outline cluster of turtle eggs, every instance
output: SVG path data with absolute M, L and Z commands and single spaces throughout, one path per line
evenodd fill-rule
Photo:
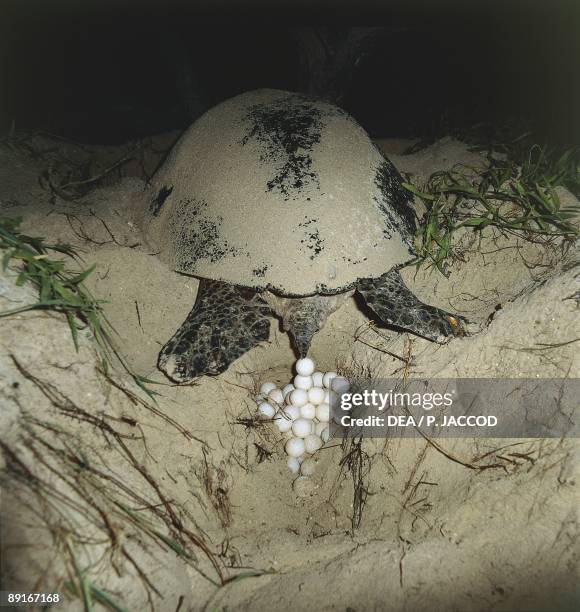
M 288 456 L 287 465 L 293 473 L 306 477 L 310 476 L 314 473 L 315 463 L 313 456 L 329 439 L 329 424 L 331 413 L 331 405 L 337 398 L 339 394 L 349 390 L 348 380 L 333 371 L 323 372 L 315 370 L 315 362 L 309 358 L 301 358 L 295 364 L 296 375 L 292 382 L 281 388 L 271 382 L 265 382 L 260 388 L 259 394 L 256 398 L 260 418 L 271 420 L 281 433 L 287 437 L 284 448 Z

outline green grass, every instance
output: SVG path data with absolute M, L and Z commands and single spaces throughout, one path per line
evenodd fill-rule
M 556 190 L 556 186 L 564 186 L 574 193 L 580 193 L 580 148 L 561 151 L 527 143 L 525 135 L 514 141 L 487 150 L 487 167 L 482 170 L 458 166 L 448 170 L 433 172 L 422 188 L 407 182 L 403 186 L 424 202 L 428 211 L 419 224 L 417 237 L 418 265 L 427 262 L 444 273 L 447 260 L 453 258 L 456 242 L 454 234 L 461 228 L 468 227 L 477 232 L 491 226 L 504 233 L 511 233 L 530 240 L 543 236 L 557 236 L 574 240 L 579 234 L 579 228 L 570 221 L 580 215 L 580 207 L 563 207 Z
M 104 301 L 96 299 L 85 285 L 85 281 L 94 270 L 94 265 L 79 273 L 68 272 L 64 260 L 50 258 L 51 253 L 63 255 L 80 263 L 80 255 L 68 244 L 47 244 L 43 238 L 28 236 L 20 231 L 21 218 L 0 217 L 0 252 L 4 272 L 10 265 L 17 270 L 16 285 L 21 286 L 29 282 L 38 289 L 39 295 L 37 301 L 20 307 L 0 312 L 0 318 L 35 309 L 58 311 L 65 315 L 69 325 L 74 346 L 78 350 L 78 336 L 81 329 L 88 328 L 98 348 L 103 368 L 106 373 L 114 355 L 140 388 L 151 398 L 156 394 L 145 385 L 153 382 L 134 373 L 119 353 L 112 339 L 113 328 L 107 320 L 102 308 Z
M 5 272 L 10 264 L 19 264 L 16 285 L 21 286 L 30 282 L 39 289 L 39 298 L 37 302 L 6 311 L 0 312 L 0 317 L 8 316 L 34 309 L 49 309 L 62 312 L 66 315 L 76 349 L 78 350 L 78 335 L 80 322 L 90 327 L 93 336 L 101 348 L 106 348 L 108 343 L 103 326 L 105 320 L 101 306 L 103 302 L 95 299 L 84 285 L 84 280 L 94 271 L 94 265 L 77 275 L 66 272 L 64 262 L 48 258 L 49 251 L 57 252 L 78 260 L 77 253 L 68 245 L 61 244 L 47 245 L 43 239 L 26 235 L 19 231 L 20 219 L 0 218 L 0 251 L 2 251 L 2 267 Z
M 64 583 L 66 590 L 74 597 L 81 599 L 83 604 L 83 610 L 86 612 L 92 612 L 95 608 L 94 603 L 99 603 L 104 608 L 112 612 L 128 612 L 127 608 L 118 603 L 107 591 L 101 589 L 79 572 L 78 581 L 79 581 L 81 594 L 79 594 L 79 588 L 73 581 L 68 581 Z

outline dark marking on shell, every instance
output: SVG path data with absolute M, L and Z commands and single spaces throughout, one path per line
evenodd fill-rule
M 299 199 L 303 189 L 312 186 L 319 188 L 318 176 L 312 169 L 312 151 L 321 139 L 325 117 L 345 112 L 335 108 L 323 109 L 315 99 L 300 95 L 291 95 L 272 102 L 257 104 L 250 108 L 245 118 L 249 126 L 248 132 L 240 142 L 245 146 L 252 138 L 260 144 L 261 150 L 260 161 L 276 166 L 277 172 L 266 184 L 266 191 L 278 190 L 286 201 Z
M 309 229 L 309 226 L 318 222 L 318 219 L 305 217 L 304 221 L 299 223 L 298 226 L 302 228 L 306 228 L 305 234 L 305 238 L 300 241 L 303 244 L 311 251 L 310 258 L 312 260 L 323 251 L 324 245 L 324 239 L 321 239 L 318 228 Z
M 342 256 L 342 260 L 352 265 L 357 265 L 366 262 L 368 258 L 367 257 L 363 257 L 359 259 L 356 260 L 346 256 Z
M 313 260 L 321 253 L 324 248 L 324 239 L 321 238 L 318 229 L 314 229 L 306 232 L 305 238 L 300 241 L 303 244 L 311 251 L 310 259 Z
M 159 191 L 154 199 L 150 205 L 150 211 L 153 216 L 158 216 L 161 209 L 166 200 L 173 191 L 174 187 L 163 186 Z
M 210 216 L 207 212 L 207 202 L 201 200 L 189 199 L 180 201 L 177 205 L 170 221 L 170 230 L 173 241 L 177 268 L 181 270 L 191 270 L 198 259 L 208 259 L 213 263 L 218 261 L 225 256 L 237 256 L 243 254 L 240 250 L 230 245 L 223 235 L 221 228 L 224 219 L 220 215 Z
M 397 170 L 391 162 L 383 158 L 376 169 L 374 182 L 378 189 L 378 195 L 373 198 L 383 216 L 385 225 L 383 232 L 385 238 L 390 239 L 395 234 L 400 233 L 411 249 L 412 241 L 416 228 L 413 210 L 410 206 L 411 198 L 402 185 L 402 180 Z
M 262 278 L 264 277 L 266 272 L 269 268 L 269 265 L 266 264 L 258 268 L 253 269 L 252 272 L 253 276 L 257 278 Z

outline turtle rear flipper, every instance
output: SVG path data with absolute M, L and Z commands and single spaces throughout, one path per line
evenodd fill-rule
M 382 322 L 404 329 L 433 341 L 441 343 L 450 336 L 465 335 L 464 329 L 461 324 L 462 318 L 421 302 L 405 285 L 397 269 L 396 268 L 376 279 L 363 279 L 357 283 L 357 290 L 362 296 L 368 307 L 373 310 Z
M 269 338 L 271 310 L 257 291 L 243 287 L 238 287 L 224 282 L 202 279 L 200 283 L 196 303 L 187 318 L 171 339 L 163 348 L 159 355 L 158 366 L 169 378 L 178 383 L 188 382 L 201 375 L 217 375 L 226 370 L 232 362 L 259 343 Z
M 299 357 L 306 357 L 312 338 L 324 325 L 329 315 L 335 311 L 345 299 L 345 295 L 337 296 L 318 296 L 288 300 L 288 304 L 283 317 L 283 326 L 285 330 L 290 332 Z
M 336 311 L 353 292 L 349 291 L 340 294 L 327 296 L 318 295 L 298 298 L 285 298 L 269 292 L 264 292 L 264 298 L 270 306 L 272 310 L 282 321 L 282 328 L 289 333 L 293 342 L 293 347 L 298 357 L 305 357 L 308 353 L 313 336 L 323 327 L 329 315 Z

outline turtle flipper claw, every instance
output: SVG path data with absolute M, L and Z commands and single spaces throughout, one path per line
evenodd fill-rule
M 398 271 L 395 269 L 375 279 L 362 279 L 357 285 L 357 289 L 370 309 L 374 311 L 380 320 L 386 324 L 391 325 L 404 329 L 438 343 L 443 343 L 450 337 L 467 335 L 463 324 L 466 320 L 462 317 L 451 314 L 433 306 L 425 304 L 419 300 L 405 285 Z

